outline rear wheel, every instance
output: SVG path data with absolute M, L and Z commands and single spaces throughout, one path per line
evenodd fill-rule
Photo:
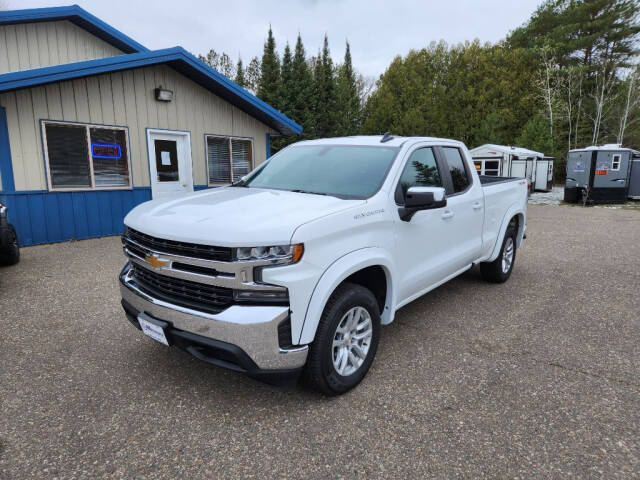
M 9 225 L 8 238 L 7 246 L 0 252 L 0 265 L 13 265 L 18 263 L 20 258 L 20 254 L 18 241 L 17 234 L 14 227 L 11 225 Z
M 380 331 L 380 316 L 378 304 L 373 294 L 368 289 L 356 284 L 345 283 L 336 289 L 327 303 L 318 326 L 315 339 L 311 346 L 306 369 L 306 375 L 313 388 L 326 395 L 336 395 L 344 393 L 357 385 L 364 377 L 368 371 L 376 354 Z
M 484 262 L 480 264 L 480 270 L 484 279 L 493 283 L 502 283 L 509 279 L 512 272 L 516 255 L 516 225 L 512 223 L 507 228 L 500 253 L 496 259 L 492 262 Z

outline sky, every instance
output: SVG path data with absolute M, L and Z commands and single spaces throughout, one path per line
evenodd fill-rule
M 0 0 L 7 9 L 14 9 L 77 4 L 150 49 L 159 49 L 179 45 L 195 54 L 204 54 L 211 49 L 229 54 L 235 62 L 240 55 L 246 65 L 253 56 L 260 56 L 269 26 L 273 29 L 277 47 L 281 53 L 287 41 L 293 46 L 300 31 L 308 55 L 316 54 L 321 46 L 323 35 L 328 35 L 332 57 L 339 63 L 343 59 L 346 40 L 350 43 L 354 66 L 363 75 L 377 78 L 397 55 L 406 55 L 410 50 L 423 48 L 433 41 L 443 40 L 451 44 L 477 39 L 483 42 L 497 42 L 527 20 L 542 0 L 278 0 L 274 1 L 258 0 L 180 0 L 157 0 L 153 1 L 129 0 L 67 0 Z

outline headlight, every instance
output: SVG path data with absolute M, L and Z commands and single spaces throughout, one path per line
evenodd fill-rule
M 235 258 L 239 261 L 265 260 L 286 260 L 283 262 L 277 262 L 279 263 L 297 263 L 303 255 L 304 249 L 303 244 L 295 244 L 297 245 L 275 246 L 245 247 L 237 248 L 235 252 Z M 289 262 L 285 261 L 290 260 Z

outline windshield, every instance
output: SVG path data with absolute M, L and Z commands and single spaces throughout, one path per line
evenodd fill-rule
M 365 199 L 373 195 L 381 186 L 389 170 L 398 151 L 397 147 L 338 145 L 302 145 L 288 148 L 278 153 L 262 166 L 234 185 L 239 186 L 282 190 L 329 195 L 345 198 Z

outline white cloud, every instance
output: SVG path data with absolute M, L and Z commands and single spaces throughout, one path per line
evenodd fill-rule
M 299 30 L 309 55 L 317 53 L 325 33 L 329 38 L 332 55 L 339 62 L 344 54 L 345 39 L 350 41 L 355 67 L 365 75 L 379 76 L 397 54 L 405 55 L 409 50 L 422 48 L 432 41 L 444 40 L 452 44 L 477 38 L 483 41 L 495 42 L 505 37 L 507 33 L 527 20 L 541 0 L 486 0 L 482 1 L 466 0 L 430 1 L 406 0 L 279 0 L 275 2 L 259 0 L 211 1 L 202 0 L 184 1 L 156 0 L 150 3 L 139 0 L 80 1 L 79 5 L 151 49 L 180 45 L 195 54 L 204 53 L 211 48 L 226 52 L 234 58 L 241 54 L 245 64 L 253 56 L 260 55 L 269 24 L 273 29 L 278 48 L 281 52 L 286 41 L 294 44 Z M 8 0 L 8 8 L 32 8 L 72 3 L 54 0 Z

